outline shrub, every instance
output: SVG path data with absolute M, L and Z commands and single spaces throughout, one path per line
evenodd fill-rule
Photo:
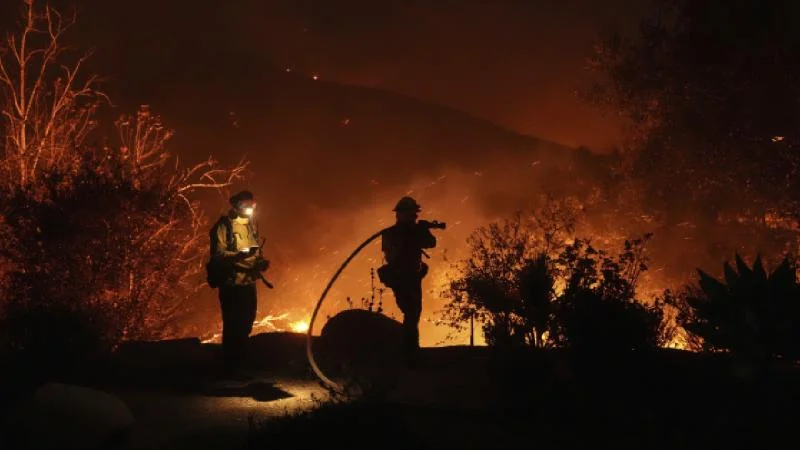
M 556 301 L 554 319 L 552 323 L 552 337 L 559 345 L 581 349 L 599 349 L 622 350 L 654 348 L 664 343 L 662 333 L 663 314 L 661 304 L 645 305 L 636 299 L 635 288 L 640 274 L 647 269 L 646 261 L 643 256 L 643 247 L 647 237 L 626 242 L 624 251 L 616 258 L 611 258 L 605 252 L 594 249 L 586 240 L 577 240 L 565 249 L 558 262 L 565 288 Z
M 648 348 L 666 344 L 670 336 L 664 325 L 663 302 L 646 305 L 636 299 L 636 287 L 641 273 L 647 270 L 647 260 L 644 254 L 645 243 L 652 235 L 625 242 L 625 247 L 618 257 L 613 258 L 591 246 L 587 240 L 580 239 L 567 243 L 567 236 L 574 230 L 575 216 L 568 214 L 550 214 L 535 221 L 523 219 L 522 215 L 478 229 L 469 239 L 471 255 L 459 265 L 458 277 L 452 282 L 445 294 L 451 300 L 444 310 L 445 322 L 458 329 L 473 317 L 481 322 L 488 345 L 505 348 L 527 346 L 544 347 L 552 345 L 586 348 L 612 348 L 621 349 Z
M 550 319 L 554 280 L 550 268 L 551 258 L 561 250 L 566 239 L 573 233 L 580 209 L 575 199 L 561 199 L 544 198 L 541 206 L 529 215 L 518 214 L 511 218 L 477 229 L 469 238 L 470 255 L 457 266 L 457 275 L 442 295 L 450 300 L 442 312 L 443 322 L 459 331 L 472 319 L 482 324 L 483 333 L 489 345 L 503 347 L 534 346 L 543 347 L 549 344 L 546 337 Z
M 80 355 L 103 354 L 123 339 L 164 337 L 174 333 L 173 320 L 185 307 L 185 302 L 201 284 L 203 260 L 208 250 L 203 216 L 197 197 L 198 189 L 227 187 L 242 173 L 243 165 L 229 171 L 214 169 L 212 160 L 183 169 L 164 147 L 172 134 L 145 105 L 134 116 L 124 116 L 111 127 L 102 127 L 96 113 L 106 97 L 97 89 L 97 77 L 80 71 L 87 57 L 70 58 L 61 40 L 74 20 L 36 2 L 25 1 L 20 30 L 0 46 L 0 81 L 3 145 L 0 155 L 0 236 L 6 244 L 0 254 L 0 286 L 3 306 L 0 327 L 5 331 L 4 348 L 32 362 L 60 361 L 67 365 Z M 119 139 L 106 139 L 106 145 L 88 143 L 90 133 L 101 135 L 106 128 L 116 130 Z
M 759 256 L 751 268 L 737 254 L 735 260 L 736 270 L 727 261 L 724 265 L 724 283 L 699 270 L 699 287 L 688 291 L 687 300 L 690 314 L 684 314 L 681 318 L 681 325 L 688 331 L 702 338 L 704 349 L 711 351 L 730 351 L 736 355 L 761 357 L 778 356 L 795 359 L 800 358 L 800 290 L 794 265 L 786 259 L 771 273 L 767 272 Z

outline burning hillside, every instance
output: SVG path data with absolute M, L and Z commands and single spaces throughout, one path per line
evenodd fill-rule
M 543 194 L 558 198 L 572 196 L 583 205 L 583 221 L 577 233 L 613 250 L 629 237 L 655 231 L 651 247 L 652 269 L 642 280 L 643 293 L 646 298 L 687 281 L 695 269 L 687 261 L 706 267 L 718 267 L 718 262 L 729 254 L 733 237 L 752 228 L 738 224 L 722 225 L 717 235 L 709 236 L 691 220 L 667 226 L 644 212 L 638 189 L 616 182 L 613 171 L 614 157 L 568 148 L 518 134 L 460 112 L 384 91 L 314 80 L 312 75 L 274 69 L 242 78 L 237 85 L 213 83 L 184 83 L 170 87 L 172 94 L 153 103 L 179 131 L 170 145 L 179 152 L 216 154 L 233 162 L 245 153 L 251 161 L 249 188 L 256 192 L 263 210 L 258 220 L 273 264 L 270 274 L 278 289 L 262 292 L 259 317 L 289 315 L 279 329 L 288 330 L 290 322 L 304 320 L 333 272 L 362 240 L 393 221 L 391 207 L 400 196 L 412 193 L 423 205 L 423 217 L 449 222 L 448 230 L 439 234 L 441 244 L 432 254 L 432 271 L 425 284 L 427 298 L 423 320 L 432 320 L 443 302 L 439 297 L 452 264 L 464 256 L 466 237 L 477 227 L 533 206 Z M 347 300 L 370 296 L 370 270 L 382 264 L 378 244 L 367 248 L 344 274 L 331 293 L 330 314 L 344 307 Z M 215 330 L 219 319 L 212 290 L 202 294 L 191 329 Z M 423 345 L 439 343 L 448 331 L 428 322 L 423 324 Z M 227 205 L 223 196 L 208 200 L 207 209 L 221 213 Z M 386 312 L 397 315 L 392 299 L 388 298 Z M 761 245 L 758 241 L 746 241 L 748 251 Z M 192 92 L 206 92 L 204 98 L 193 97 Z M 708 240 L 709 246 L 696 244 Z
M 350 251 L 369 235 L 394 221 L 391 207 L 401 195 L 412 194 L 424 205 L 423 217 L 446 221 L 452 226 L 440 234 L 440 244 L 430 263 L 434 269 L 428 282 L 429 300 L 425 311 L 434 311 L 443 276 L 439 273 L 459 257 L 466 238 L 475 227 L 528 206 L 541 194 L 585 196 L 608 179 L 607 161 L 586 151 L 578 151 L 514 133 L 463 113 L 383 91 L 335 84 L 296 74 L 273 71 L 234 89 L 230 86 L 186 84 L 156 104 L 179 130 L 172 144 L 175 149 L 192 149 L 192 154 L 207 152 L 231 159 L 246 153 L 251 162 L 250 188 L 257 194 L 262 211 L 258 224 L 267 240 L 266 251 L 273 261 L 271 275 L 278 289 L 263 293 L 261 314 L 279 315 L 290 311 L 290 320 L 299 320 L 311 307 L 330 276 Z M 357 298 L 370 295 L 370 269 L 381 265 L 377 243 L 349 268 L 331 296 L 344 303 L 346 297 Z M 209 99 L 201 109 L 186 109 L 185 98 L 198 91 L 206 92 Z M 208 320 L 217 321 L 210 290 L 204 314 Z M 432 333 L 433 325 L 424 333 L 426 345 L 439 341 L 442 333 Z M 217 198 L 208 203 L 210 210 L 222 212 L 226 200 Z

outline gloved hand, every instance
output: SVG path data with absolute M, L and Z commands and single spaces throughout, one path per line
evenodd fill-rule
M 235 257 L 237 261 L 240 261 L 255 256 L 258 252 L 258 248 L 256 247 L 253 247 L 249 248 L 241 249 Z
M 256 262 L 254 268 L 259 271 L 262 272 L 266 271 L 269 267 L 271 263 L 267 260 L 262 258 L 259 258 Z

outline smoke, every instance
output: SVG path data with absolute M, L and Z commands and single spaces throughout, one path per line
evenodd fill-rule
M 619 137 L 619 124 L 614 117 L 605 117 L 576 99 L 575 91 L 589 81 L 583 69 L 584 59 L 600 33 L 613 28 L 631 28 L 641 13 L 649 8 L 651 2 L 595 2 L 584 0 L 552 1 L 548 0 L 487 2 L 474 0 L 433 2 L 419 0 L 376 2 L 353 0 L 335 2 L 283 0 L 260 3 L 244 2 L 230 14 L 237 19 L 237 34 L 243 42 L 255 42 L 259 52 L 271 61 L 304 73 L 318 73 L 324 79 L 391 90 L 463 110 L 530 135 L 540 136 L 570 146 L 584 145 L 604 149 L 614 145 Z

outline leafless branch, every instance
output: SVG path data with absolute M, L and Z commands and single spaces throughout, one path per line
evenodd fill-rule
M 2 47 L 4 51 L 0 52 L 0 91 L 6 103 L 4 110 L 4 134 L 9 136 L 3 162 L 8 173 L 16 173 L 16 182 L 20 185 L 27 185 L 35 180 L 38 172 L 72 160 L 64 157 L 65 150 L 69 145 L 81 146 L 94 125 L 93 114 L 95 109 L 92 105 L 108 98 L 96 88 L 100 80 L 96 75 L 85 74 L 83 69 L 91 53 L 87 53 L 70 62 L 64 53 L 68 49 L 62 42 L 65 34 L 75 23 L 76 13 L 66 16 L 46 4 L 40 7 L 39 0 L 31 0 L 24 3 L 21 29 L 16 33 L 9 33 Z M 52 80 L 53 70 L 61 70 L 62 76 Z M 9 170 L 12 163 L 11 154 L 17 154 L 13 159 L 15 170 Z

